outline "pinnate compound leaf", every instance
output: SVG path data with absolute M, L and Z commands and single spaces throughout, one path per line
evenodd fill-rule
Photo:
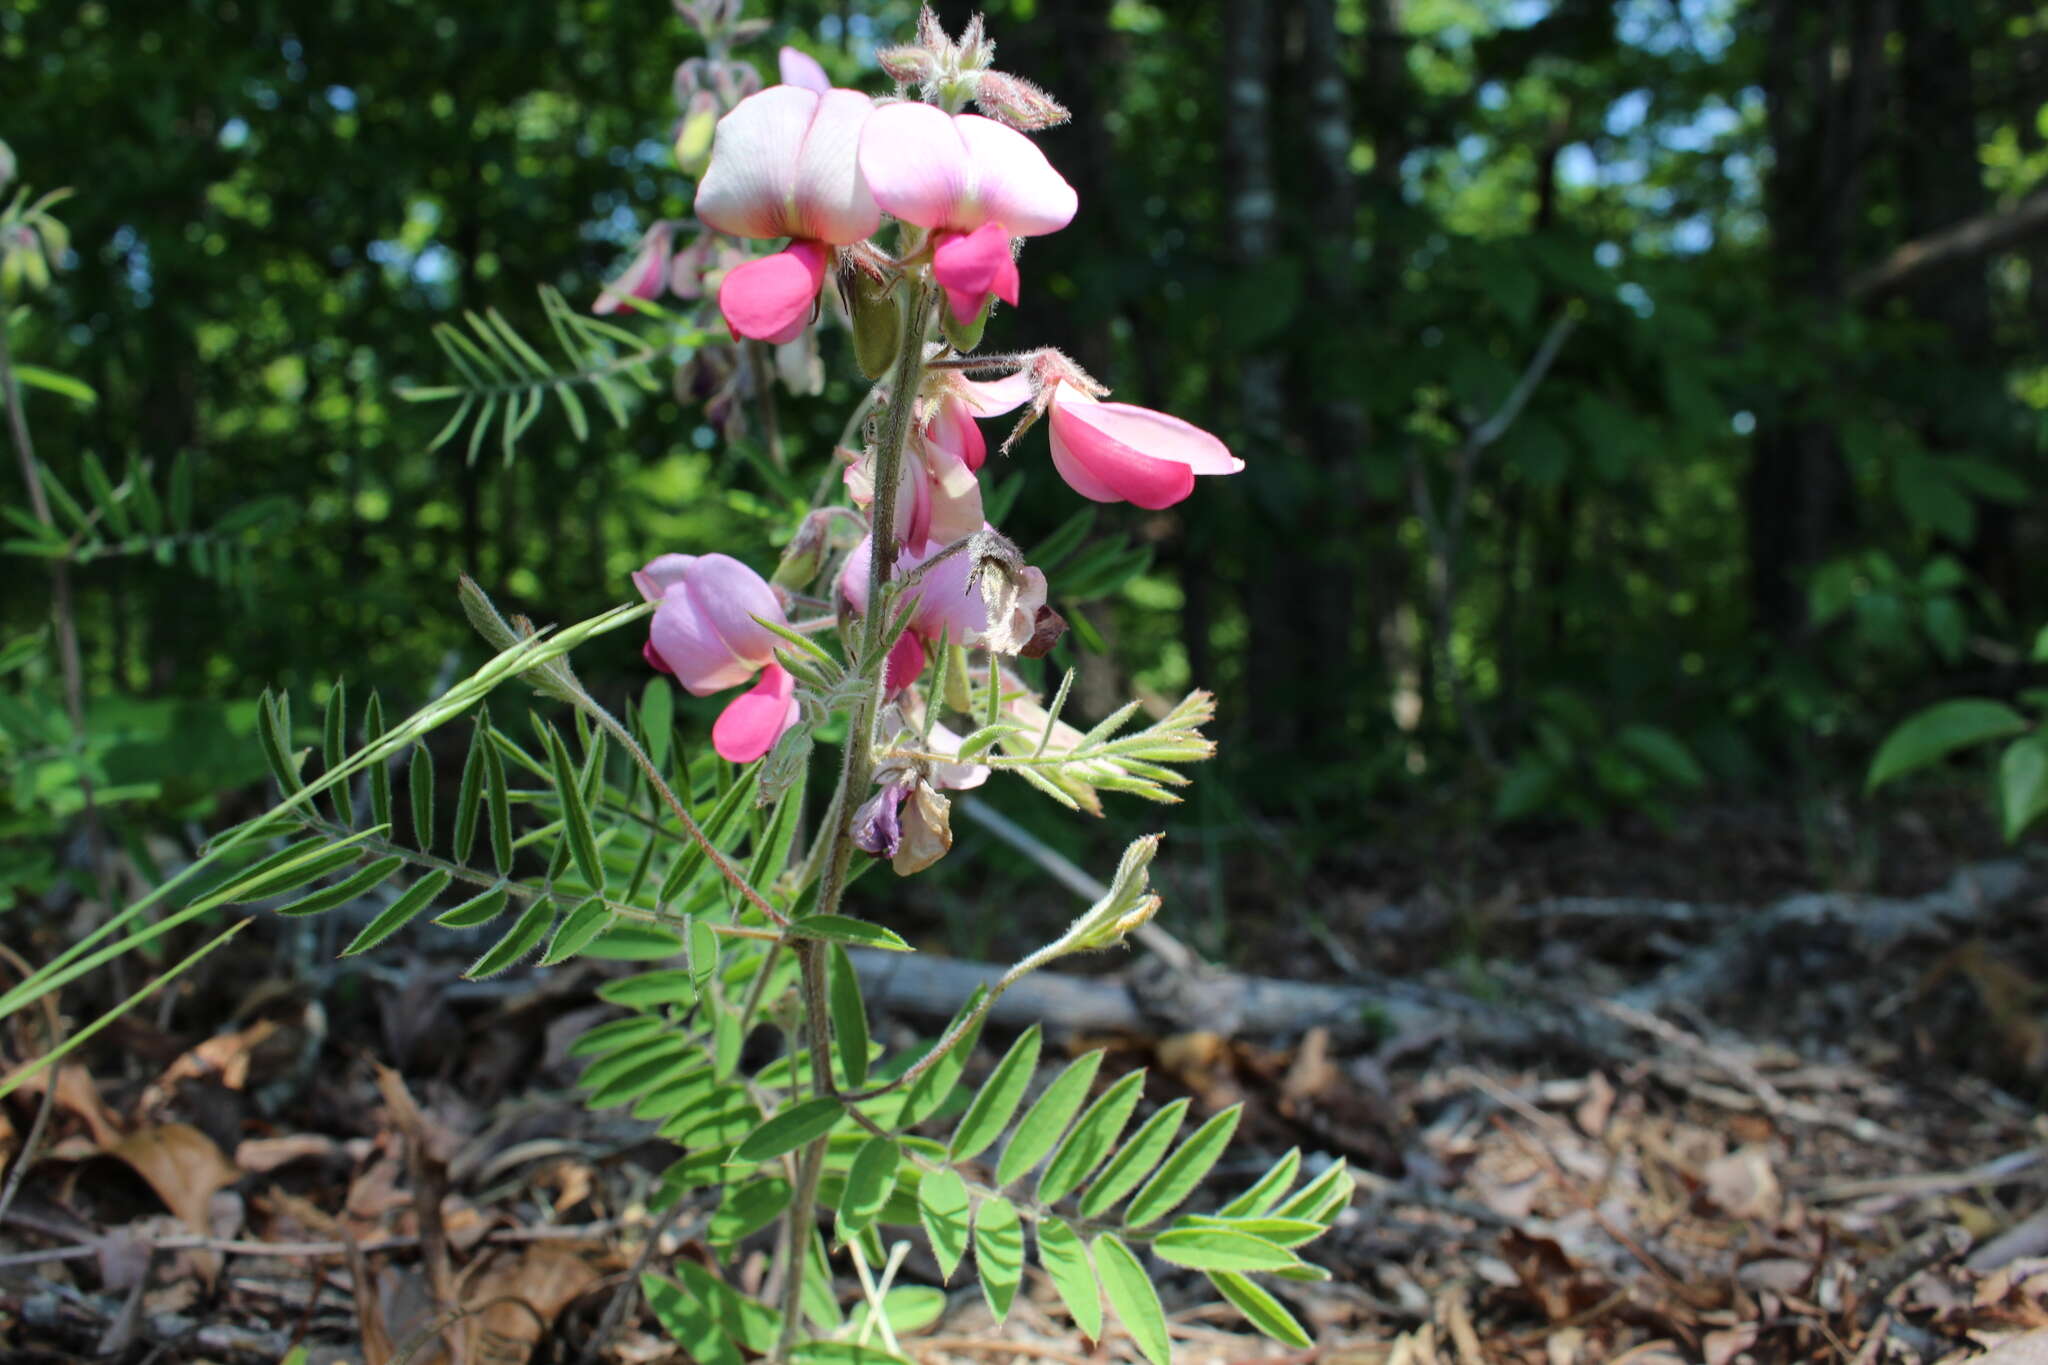
M 1210 1272 L 1208 1277 L 1217 1290 L 1261 1333 L 1279 1342 L 1305 1350 L 1312 1348 L 1313 1342 L 1303 1327 L 1269 1291 L 1240 1274 L 1226 1271 Z
M 1292 1252 L 1243 1232 L 1210 1226 L 1179 1226 L 1161 1234 L 1153 1242 L 1153 1250 L 1164 1260 L 1193 1269 L 1206 1270 L 1247 1271 L 1273 1270 L 1291 1266 L 1299 1260 Z
M 1010 1122 L 1033 1077 L 1042 1047 L 1041 1027 L 1035 1023 L 1018 1038 L 982 1086 L 953 1133 L 949 1147 L 949 1157 L 955 1161 L 968 1161 L 981 1154 L 998 1138 Z
M 1076 1059 L 1053 1080 L 1020 1120 L 999 1160 L 996 1178 L 997 1187 L 1010 1185 L 1030 1170 L 1053 1148 L 1083 1103 L 1104 1056 L 1099 1049 Z
M 847 1173 L 845 1191 L 839 1207 L 839 1220 L 848 1232 L 857 1233 L 871 1225 L 895 1189 L 901 1153 L 896 1143 L 888 1138 L 871 1137 L 857 1150 Z
M 1884 740 L 1872 762 L 1865 789 L 1872 792 L 1885 783 L 1940 760 L 1961 749 L 2023 732 L 2030 727 L 2020 714 L 2001 702 L 1977 698 L 1958 698 L 1935 704 L 1904 721 Z
M 465 979 L 480 979 L 494 975 L 515 965 L 535 950 L 548 933 L 553 924 L 554 912 L 552 903 L 547 898 L 538 898 L 526 909 L 502 938 L 463 973 Z
M 435 869 L 426 873 L 389 906 L 372 920 L 340 954 L 344 957 L 357 955 L 380 944 L 426 909 L 451 881 L 448 871 Z
M 912 951 L 909 945 L 893 931 L 871 922 L 834 914 L 814 914 L 801 917 L 792 922 L 788 930 L 789 936 L 817 939 L 834 943 L 902 952 Z
M 1132 1199 L 1126 1214 L 1126 1226 L 1140 1229 L 1164 1217 L 1188 1197 L 1226 1149 L 1242 1113 L 1242 1104 L 1223 1110 L 1206 1122 L 1173 1153 Z
M 742 1365 L 742 1354 L 715 1320 L 708 1306 L 673 1281 L 650 1272 L 641 1276 L 642 1291 L 649 1307 L 670 1337 L 694 1365 Z
M 678 1258 L 670 1264 L 686 1289 L 703 1305 L 713 1320 L 727 1336 L 750 1352 L 765 1355 L 774 1348 L 782 1325 L 782 1315 L 774 1308 L 738 1292 L 705 1267 L 686 1258 Z
M 1101 1339 L 1103 1315 L 1099 1283 L 1086 1245 L 1068 1224 L 1058 1218 L 1045 1217 L 1038 1222 L 1036 1230 L 1039 1259 L 1077 1327 L 1092 1342 Z
M 1151 1365 L 1170 1365 L 1171 1348 L 1164 1311 L 1153 1285 L 1135 1254 L 1113 1233 L 1101 1233 L 1093 1241 L 1095 1263 L 1103 1291 L 1127 1332 Z
M 988 1308 L 998 1324 L 1005 1319 L 1021 1277 L 1024 1251 L 1021 1222 L 1015 1208 L 1008 1200 L 998 1196 L 986 1199 L 979 1206 L 974 1217 L 974 1241 L 977 1267 Z
M 924 1173 L 918 1187 L 920 1217 L 944 1279 L 948 1281 L 967 1248 L 970 1228 L 970 1198 L 963 1178 L 950 1168 L 944 1167 Z
M 838 1098 L 831 1096 L 817 1096 L 786 1107 L 749 1134 L 736 1148 L 733 1159 L 735 1164 L 754 1164 L 767 1161 L 803 1146 L 829 1132 L 844 1116 L 844 1106 Z
M 1139 1069 L 1118 1080 L 1091 1105 L 1055 1151 L 1038 1183 L 1037 1196 L 1040 1202 L 1053 1205 L 1083 1182 L 1114 1148 L 1140 1097 L 1145 1073 Z
M 828 1007 L 833 1027 L 834 1041 L 846 1087 L 857 1089 L 865 1084 L 869 1067 L 870 1037 L 865 1006 L 857 973 L 843 947 L 834 943 L 828 950 Z
M 1151 1116 L 1119 1151 L 1083 1195 L 1080 1206 L 1083 1217 L 1099 1217 L 1148 1176 L 1170 1148 L 1183 1123 L 1190 1101 L 1184 1098 L 1174 1101 Z

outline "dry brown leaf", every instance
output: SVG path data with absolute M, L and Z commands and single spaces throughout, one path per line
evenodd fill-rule
M 1586 1094 L 1574 1111 L 1574 1119 L 1586 1135 L 1597 1139 L 1603 1134 L 1612 1115 L 1617 1096 L 1615 1088 L 1602 1072 L 1592 1072 L 1586 1080 Z
M 1708 1198 L 1725 1213 L 1738 1219 L 1775 1223 L 1783 1207 L 1782 1191 L 1767 1150 L 1761 1146 L 1749 1145 L 1706 1163 L 1702 1175 Z
M 481 1272 L 467 1275 L 462 1299 L 473 1314 L 464 1324 L 464 1358 L 479 1365 L 524 1365 L 560 1312 L 601 1278 L 581 1256 L 563 1247 L 539 1243 L 520 1252 L 494 1254 L 481 1263 Z
M 56 1103 L 59 1108 L 75 1115 L 85 1123 L 97 1148 L 109 1148 L 121 1140 L 120 1125 L 102 1102 L 89 1072 L 79 1064 L 62 1064 L 54 1068 L 48 1068 L 22 1082 L 18 1091 L 23 1095 L 40 1097 L 50 1085 L 53 1070 L 56 1074 Z
M 205 1237 L 212 1233 L 211 1209 L 214 1195 L 240 1178 L 241 1172 L 224 1157 L 212 1139 L 198 1129 L 184 1124 L 166 1124 L 138 1131 L 107 1150 L 109 1154 L 126 1163 L 149 1184 L 163 1202 L 194 1234 Z M 194 1264 L 210 1285 L 220 1263 L 215 1252 L 194 1253 Z
M 340 1142 L 331 1137 L 314 1134 L 297 1134 L 273 1138 L 249 1139 L 237 1144 L 234 1160 L 237 1166 L 246 1171 L 262 1173 L 275 1170 L 294 1161 L 310 1158 L 328 1158 L 336 1155 L 342 1150 Z

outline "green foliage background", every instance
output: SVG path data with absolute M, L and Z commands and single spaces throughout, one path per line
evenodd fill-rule
M 1156 564 L 1092 619 L 1145 689 L 1216 688 L 1229 791 L 1283 816 L 1466 793 L 1499 818 L 1567 818 L 1859 772 L 1880 735 L 1916 706 L 1957 691 L 2016 696 L 2031 682 L 2024 644 L 2048 614 L 2041 489 L 2048 430 L 2048 233 L 1870 292 L 1857 281 L 1909 240 L 2025 207 L 2048 174 L 2048 6 L 2016 0 L 1902 0 L 1895 6 L 1815 6 L 1795 0 L 1001 0 L 986 6 L 1004 66 L 1044 82 L 1077 113 L 1043 143 L 1083 196 L 1076 226 L 1030 247 L 1024 307 L 994 320 L 989 344 L 1057 343 L 1130 399 L 1218 430 L 1249 466 L 1164 515 L 1113 508 L 1101 523 L 1154 545 Z M 629 427 L 577 442 L 553 411 L 508 466 L 427 447 L 441 419 L 394 390 L 449 377 L 429 328 L 486 306 L 541 336 L 540 284 L 587 304 L 648 221 L 690 209 L 668 154 L 670 74 L 695 41 L 661 0 L 194 0 L 146 5 L 22 0 L 0 13 L 0 128 L 31 185 L 68 184 L 75 259 L 14 329 L 18 357 L 86 381 L 98 401 L 30 393 L 42 458 L 75 485 L 90 451 L 112 468 L 192 452 L 196 503 L 209 515 L 279 496 L 290 514 L 237 532 L 250 568 L 231 580 L 140 555 L 97 560 L 77 572 L 95 721 L 220 702 L 143 740 L 191 751 L 148 796 L 178 810 L 247 771 L 219 757 L 266 684 L 306 693 L 340 672 L 407 707 L 479 650 L 454 606 L 454 575 L 470 571 L 510 610 L 573 621 L 629 595 L 628 572 L 655 552 L 717 547 L 763 559 L 791 501 L 761 460 L 760 433 L 727 444 L 691 404 L 657 392 Z M 871 48 L 910 29 L 909 3 L 773 3 L 774 33 L 822 56 L 839 80 L 879 90 Z M 780 430 L 799 470 L 816 470 L 857 393 L 836 378 L 819 398 L 783 402 Z M 1035 436 L 1011 460 L 1029 476 L 1008 528 L 1027 546 L 1057 526 L 1068 506 Z M 1516 421 L 1457 473 L 1469 434 L 1502 404 L 1560 318 L 1573 328 Z M 7 559 L 0 633 L 16 638 L 47 618 L 35 560 Z M 600 693 L 639 689 L 633 641 L 609 636 L 580 667 Z M 1082 707 L 1117 690 L 1083 672 Z

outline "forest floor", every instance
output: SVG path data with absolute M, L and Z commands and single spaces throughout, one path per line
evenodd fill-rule
M 1067 1049 L 1110 1045 L 1106 1076 L 1150 1066 L 1149 1100 L 1191 1096 L 1198 1112 L 1244 1102 L 1237 1149 L 1211 1180 L 1224 1198 L 1296 1146 L 1310 1170 L 1344 1158 L 1359 1173 L 1359 1197 L 1312 1256 L 1334 1273 L 1328 1284 L 1273 1284 L 1318 1342 L 1299 1352 L 1258 1339 L 1192 1275 L 1158 1274 L 1181 1359 L 1332 1365 L 1635 1362 L 2048 1360 L 2048 1131 L 2036 1107 L 2048 1069 L 2048 858 L 1998 855 L 1969 819 L 1921 814 L 1841 845 L 1841 860 L 1816 873 L 1813 833 L 1727 813 L 1656 831 L 1474 844 L 1432 868 L 1359 856 L 1333 884 L 1227 889 L 1231 905 L 1274 900 L 1231 969 L 1268 978 L 1259 1033 L 1202 1008 L 1244 978 L 1126 957 L 1069 984 L 1130 1024 L 1060 1037 Z M 685 1359 L 638 1300 L 636 1269 L 704 1250 L 646 1204 L 674 1150 L 621 1111 L 585 1112 L 565 1044 L 606 1010 L 592 991 L 621 964 L 582 964 L 467 986 L 426 958 L 336 970 L 272 920 L 105 1034 L 60 1073 L 45 1139 L 0 1228 L 0 1360 L 151 1362 L 428 1362 L 456 1348 L 473 1360 L 646 1364 Z M 1003 1324 L 974 1290 L 955 1288 L 940 1319 L 901 1343 L 919 1363 L 1139 1360 L 1122 1335 L 1082 1340 L 1035 1269 Z M 0 1107 L 0 1148 L 16 1152 L 39 1108 L 34 1093 Z M 36 1055 L 39 1031 L 0 1038 L 0 1069 Z M 757 1250 L 731 1268 L 742 1287 L 757 1287 L 769 1264 Z M 920 1236 L 905 1278 L 939 1283 Z M 901 1016 L 886 1025 L 904 1043 L 931 1020 Z M 931 921 L 946 906 L 913 901 L 905 913 Z

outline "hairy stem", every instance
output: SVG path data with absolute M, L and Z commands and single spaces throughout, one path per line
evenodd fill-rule
M 891 576 L 897 552 L 893 511 L 925 366 L 924 345 L 931 317 L 932 290 L 923 282 L 909 279 L 902 285 L 905 324 L 875 459 L 868 611 L 860 654 L 865 670 L 864 685 L 849 717 L 835 816 L 821 837 L 831 840 L 816 906 L 818 913 L 837 914 L 844 899 L 854 848 L 854 817 L 873 772 L 873 747 L 887 662 L 886 611 L 881 592 Z M 816 1214 L 817 1191 L 828 1140 L 822 1137 L 805 1148 L 798 1162 L 796 1189 L 785 1227 L 785 1273 L 782 1291 L 782 1329 L 770 1362 L 786 1363 L 800 1333 L 803 1283 L 808 1269 L 807 1246 Z M 823 944 L 806 940 L 798 943 L 814 1081 L 819 1094 L 832 1094 L 830 1016 L 825 1007 Z

